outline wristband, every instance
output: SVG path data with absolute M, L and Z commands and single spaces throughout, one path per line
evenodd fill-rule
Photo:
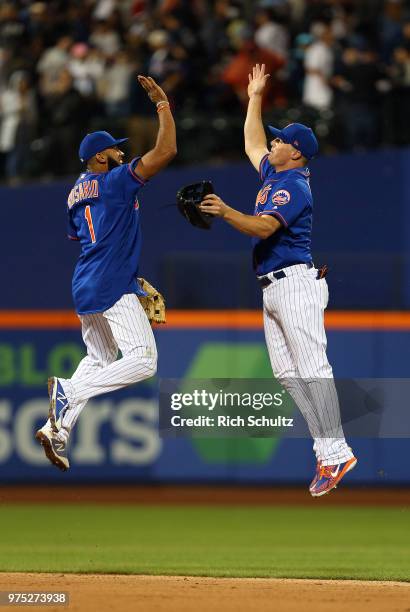
M 157 108 L 158 109 L 163 106 L 168 105 L 169 107 L 169 102 L 164 100 L 162 101 L 160 101 L 156 104 Z
M 169 110 L 170 108 L 170 107 L 169 103 L 167 103 L 160 106 L 157 106 L 157 113 L 159 113 L 164 110 L 168 108 Z

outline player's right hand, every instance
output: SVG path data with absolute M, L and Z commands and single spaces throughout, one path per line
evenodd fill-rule
M 204 198 L 198 207 L 204 212 L 222 218 L 226 215 L 230 208 L 220 197 L 215 194 L 207 194 Z
M 252 74 L 248 75 L 249 80 L 248 91 L 249 98 L 253 95 L 261 95 L 265 87 L 267 81 L 270 76 L 269 74 L 265 74 L 265 64 L 261 65 L 257 64 L 253 67 Z
M 168 100 L 167 96 L 160 86 L 158 85 L 152 77 L 147 77 L 142 75 L 138 75 L 138 80 L 141 85 L 147 93 L 151 101 L 156 104 L 163 101 L 167 102 Z

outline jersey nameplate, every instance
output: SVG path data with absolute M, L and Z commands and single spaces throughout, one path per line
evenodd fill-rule
M 75 185 L 71 191 L 69 195 L 67 202 L 70 209 L 74 204 L 82 201 L 86 199 L 94 198 L 98 198 L 99 192 L 98 181 L 94 179 L 95 180 L 89 180 L 83 181 Z

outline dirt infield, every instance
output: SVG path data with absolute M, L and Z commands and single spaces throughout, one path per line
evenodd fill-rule
M 305 486 L 281 488 L 250 486 L 244 486 L 152 485 L 148 486 L 142 485 L 128 486 L 90 485 L 73 486 L 69 484 L 64 486 L 59 485 L 39 486 L 1 486 L 0 491 L 0 504 L 52 503 L 69 504 L 105 504 L 194 505 L 295 505 L 312 506 L 319 503 L 328 506 L 381 506 L 410 507 L 410 488 L 370 488 L 366 487 L 354 488 L 342 487 L 338 490 L 319 499 L 311 498 Z
M 313 612 L 408 612 L 410 608 L 410 584 L 393 582 L 387 583 L 379 582 L 305 580 L 247 579 L 148 576 L 51 574 L 12 574 L 0 574 L 0 591 L 36 592 L 41 591 L 69 592 L 69 606 L 35 606 L 35 610 L 52 612 L 97 610 L 115 612 L 141 611 L 146 612 L 207 612 L 211 610 L 262 612 L 276 610 L 280 612 Z

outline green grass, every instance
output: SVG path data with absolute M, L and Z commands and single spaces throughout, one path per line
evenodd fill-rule
M 320 500 L 315 508 L 293 507 L 153 507 L 129 506 L 125 507 L 73 506 L 0 506 L 0 571 L 136 573 L 250 577 L 278 577 L 410 580 L 410 510 L 395 508 L 320 508 Z

